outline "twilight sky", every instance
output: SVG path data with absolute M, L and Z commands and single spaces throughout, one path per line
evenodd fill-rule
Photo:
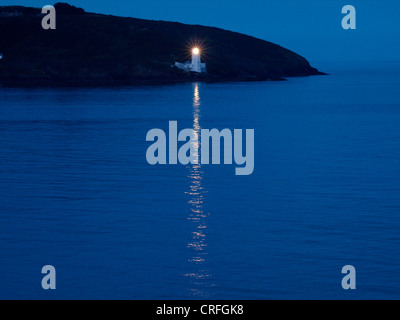
M 373 61 L 400 60 L 400 0 L 306 0 L 302 1 L 294 0 L 205 0 L 199 1 L 177 0 L 66 0 L 61 2 L 66 2 L 83 8 L 87 11 L 100 13 L 149 19 L 174 21 L 192 24 L 198 24 L 218 27 L 250 35 L 277 43 L 306 57 L 310 62 L 349 61 Z M 341 10 L 343 6 L 349 4 L 355 6 L 357 13 L 357 30 L 343 30 L 341 26 L 342 15 Z M 21 0 L 1 0 L 1 5 L 21 5 L 39 7 L 49 4 L 53 4 L 59 1 Z

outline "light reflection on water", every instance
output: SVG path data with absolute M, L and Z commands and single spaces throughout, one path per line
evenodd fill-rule
M 400 214 L 400 98 L 398 94 L 400 65 L 368 63 L 365 67 L 351 64 L 334 73 L 334 64 L 324 71 L 333 75 L 322 77 L 294 78 L 286 82 L 199 84 L 197 89 L 191 84 L 160 87 L 114 88 L 22 89 L 0 88 L 0 293 L 0 299 L 49 299 L 49 293 L 40 287 L 40 267 L 46 264 L 55 265 L 61 286 L 50 295 L 56 299 L 259 299 L 400 299 Z M 233 166 L 193 165 L 148 165 L 145 155 L 150 143 L 144 139 L 151 128 L 166 128 L 171 119 L 179 120 L 179 129 L 191 127 L 212 128 L 253 128 L 256 132 L 257 170 L 247 177 L 234 176 Z M 341 267 L 352 263 L 362 275 L 360 289 L 349 292 L 341 287 Z
M 190 265 L 190 271 L 184 275 L 190 279 L 191 283 L 189 291 L 189 295 L 200 297 L 209 297 L 209 288 L 213 286 L 212 281 L 212 277 L 206 265 L 207 249 L 206 235 L 207 227 L 207 218 L 209 214 L 203 211 L 204 198 L 206 191 L 202 185 L 203 175 L 202 165 L 197 159 L 193 165 L 188 164 L 189 172 L 188 176 L 190 183 L 189 188 L 190 190 L 186 192 L 189 196 L 189 214 L 187 219 L 192 223 L 193 228 L 191 241 L 186 245 L 191 251 L 191 255 L 188 261 Z M 200 148 L 200 132 L 201 128 L 199 123 L 200 113 L 200 101 L 199 86 L 197 82 L 194 85 L 193 108 L 193 119 L 192 156 L 197 157 Z

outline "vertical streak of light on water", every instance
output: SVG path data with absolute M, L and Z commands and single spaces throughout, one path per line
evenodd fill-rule
M 200 150 L 200 136 L 201 128 L 199 123 L 200 113 L 200 96 L 198 83 L 194 83 L 193 110 L 193 121 L 192 152 L 192 156 L 196 159 L 193 164 L 188 164 L 189 172 L 188 176 L 190 183 L 189 190 L 187 193 L 189 196 L 189 215 L 187 219 L 191 222 L 194 227 L 191 240 L 187 246 L 192 252 L 189 262 L 191 271 L 184 275 L 191 280 L 189 291 L 191 296 L 202 297 L 210 297 L 209 289 L 213 286 L 211 282 L 211 276 L 206 266 L 207 247 L 206 238 L 206 234 L 207 226 L 206 221 L 208 214 L 204 212 L 203 208 L 205 191 L 202 185 L 203 175 L 202 164 L 198 161 L 198 157 Z

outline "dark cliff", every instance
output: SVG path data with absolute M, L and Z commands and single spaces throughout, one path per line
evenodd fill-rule
M 272 43 L 245 35 L 216 28 L 196 25 L 187 25 L 179 23 L 128 18 L 87 13 L 83 10 L 63 4 L 56 4 L 57 16 L 57 30 L 42 30 L 41 21 L 44 16 L 39 8 L 13 7 L 0 7 L 0 51 L 5 56 L 0 61 L 0 85 L 103 85 L 169 83 L 198 80 L 203 81 L 232 81 L 277 80 L 287 77 L 315 75 L 322 74 L 310 65 L 306 59 L 291 51 Z M 207 74 L 186 73 L 170 66 L 176 61 L 182 62 L 190 59 L 190 47 L 195 44 L 202 48 L 202 60 L 207 63 Z

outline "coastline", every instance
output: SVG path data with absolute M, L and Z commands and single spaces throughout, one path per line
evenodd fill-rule
M 277 44 L 247 35 L 214 27 L 112 16 L 90 13 L 72 6 L 56 4 L 57 12 L 57 28 L 53 30 L 45 30 L 40 26 L 43 16 L 38 8 L 18 7 L 0 7 L 3 14 L 0 24 L 0 37 L 3 43 L 1 50 L 4 56 L 0 61 L 0 85 L 18 87 L 69 86 L 73 87 L 162 85 L 190 82 L 217 82 L 282 81 L 290 77 L 318 75 L 324 74 L 315 68 L 302 56 Z M 207 66 L 207 73 L 190 72 L 173 67 L 176 62 L 182 63 L 190 59 L 191 50 L 194 45 L 201 49 L 201 59 Z M 7 16 L 8 10 L 18 14 Z

